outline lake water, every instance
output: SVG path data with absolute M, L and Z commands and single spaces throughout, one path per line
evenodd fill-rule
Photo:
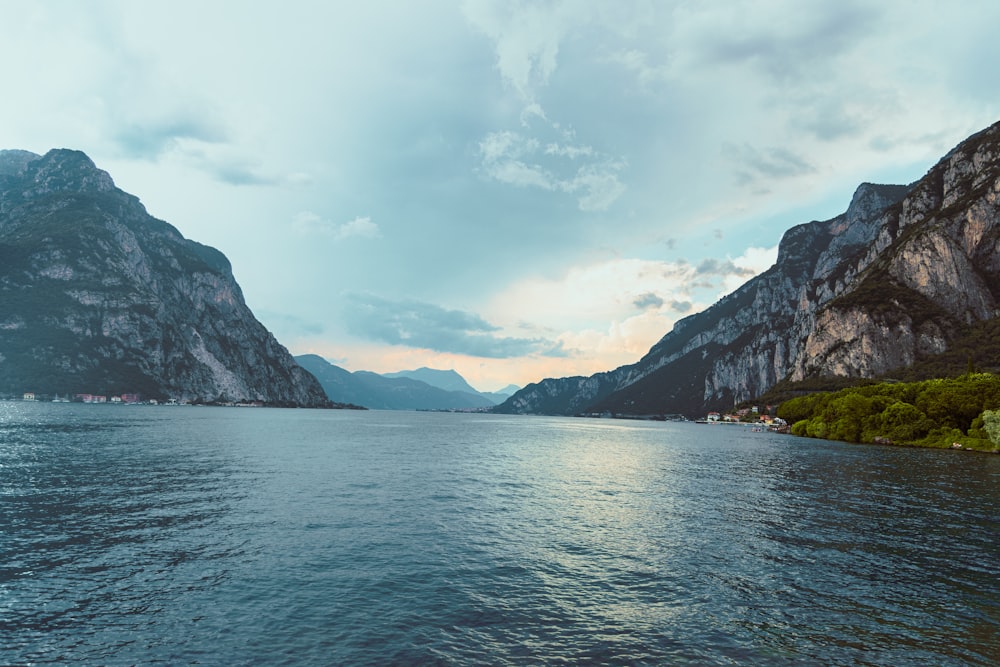
M 844 445 L 725 426 L 437 413 L 109 406 L 0 402 L 0 664 L 577 665 L 1000 665 L 1000 455 Z

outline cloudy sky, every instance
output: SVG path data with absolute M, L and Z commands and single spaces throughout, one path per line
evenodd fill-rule
M 456 369 L 480 390 L 611 369 L 636 360 L 680 318 L 704 308 L 773 262 L 781 234 L 792 225 L 842 213 L 860 181 L 911 183 L 960 140 L 1000 119 L 1000 3 L 990 0 L 672 2 L 667 0 L 309 2 L 0 0 L 1 148 L 83 150 L 155 216 L 173 223 L 184 235 L 224 251 L 255 315 L 295 354 L 316 353 L 350 370 L 397 371 L 425 366 Z

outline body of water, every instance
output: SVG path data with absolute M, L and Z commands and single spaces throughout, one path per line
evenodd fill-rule
M 0 664 L 577 665 L 997 665 L 1000 659 L 1000 457 L 973 453 L 849 445 L 709 425 L 435 413 L 110 406 L 0 402 Z

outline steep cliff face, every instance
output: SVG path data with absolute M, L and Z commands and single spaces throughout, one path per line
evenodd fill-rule
M 789 376 L 796 380 L 822 374 L 869 378 L 910 364 L 923 355 L 944 351 L 957 334 L 969 325 L 997 317 L 1000 280 L 998 245 L 1000 234 L 1000 128 L 999 123 L 961 143 L 926 174 L 900 203 L 881 213 L 879 232 L 871 248 L 852 268 L 857 278 L 815 307 L 815 325 L 800 338 L 800 349 Z
M 150 397 L 213 400 L 257 400 L 277 404 L 320 406 L 328 403 L 321 387 L 252 315 L 232 274 L 228 260 L 219 251 L 183 238 L 173 226 L 149 216 L 138 199 L 116 188 L 110 176 L 79 151 L 54 150 L 41 157 L 24 151 L 0 151 L 0 394 L 30 391 L 53 394 L 138 392 Z
M 525 388 L 498 408 L 505 412 L 565 414 L 607 411 L 636 414 L 681 413 L 694 415 L 758 396 L 784 378 L 799 380 L 816 376 L 872 377 L 911 364 L 923 355 L 944 351 L 965 326 L 997 317 L 1000 294 L 1000 215 L 1000 127 L 999 123 L 967 139 L 912 186 L 862 184 L 845 213 L 827 221 L 806 223 L 790 229 L 782 239 L 776 264 L 706 310 L 681 321 L 637 363 L 588 378 L 549 379 Z

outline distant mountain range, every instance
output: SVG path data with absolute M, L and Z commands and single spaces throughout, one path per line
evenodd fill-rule
M 391 373 L 383 373 L 382 376 L 388 378 L 408 378 L 420 381 L 432 386 L 452 392 L 454 391 L 473 394 L 485 397 L 495 404 L 500 404 L 521 388 L 512 384 L 496 392 L 481 392 L 470 386 L 464 378 L 454 370 L 439 370 L 422 367 L 418 369 Z
M 489 393 L 479 392 L 469 385 L 463 377 L 454 370 L 438 370 L 426 368 L 379 375 L 372 372 L 362 371 L 350 372 L 329 362 L 317 355 L 302 355 L 294 358 L 298 363 L 316 377 L 330 399 L 340 403 L 350 403 L 374 409 L 397 410 L 462 410 L 487 409 L 507 399 L 518 388 L 512 385 L 509 393 Z
M 326 407 L 332 406 L 316 379 L 305 371 L 250 312 L 227 259 L 220 251 L 184 238 L 174 227 L 149 215 L 137 198 L 116 188 L 111 177 L 81 152 L 59 149 L 41 156 L 25 151 L 0 151 L 0 396 L 100 394 L 212 402 L 252 401 L 275 405 Z
M 548 379 L 529 385 L 496 408 L 498 412 L 548 414 L 608 413 L 628 415 L 683 414 L 695 417 L 761 396 L 779 383 L 831 382 L 897 375 L 959 350 L 968 350 L 969 364 L 994 369 L 1000 362 L 996 356 L 1000 290 L 1000 122 L 968 138 L 942 158 L 921 180 L 909 186 L 861 184 L 844 215 L 795 226 L 783 235 L 776 264 L 704 311 L 680 321 L 636 363 L 587 377 Z
M 232 274 L 230 263 L 221 252 L 184 238 L 174 227 L 149 215 L 136 197 L 124 192 L 82 152 L 60 149 L 41 156 L 25 151 L 0 151 L 0 397 L 27 394 L 56 396 L 101 395 L 211 402 L 259 402 L 275 405 L 338 407 L 346 404 L 385 409 L 486 409 L 507 399 L 518 387 L 503 395 L 477 392 L 456 372 L 423 368 L 383 376 L 367 372 L 350 373 L 310 354 L 295 360 L 252 315 Z
M 147 397 L 213 401 L 258 401 L 274 405 L 331 406 L 331 402 L 385 409 L 491 409 L 506 413 L 659 415 L 673 413 L 698 416 L 764 395 L 777 387 L 804 387 L 810 383 L 904 376 L 919 367 L 955 367 L 957 356 L 968 356 L 968 366 L 996 370 L 1000 364 L 1000 122 L 962 141 L 912 186 L 861 184 L 843 215 L 792 227 L 782 238 L 776 264 L 702 312 L 681 320 L 636 363 L 587 377 L 545 379 L 506 397 L 476 392 L 458 373 L 423 368 L 384 376 L 362 371 L 351 373 L 311 354 L 294 359 L 250 312 L 223 253 L 183 237 L 174 227 L 149 215 L 137 198 L 124 192 L 82 152 L 60 149 L 41 156 L 25 151 L 0 151 L 0 397 L 22 394 L 141 394 Z

